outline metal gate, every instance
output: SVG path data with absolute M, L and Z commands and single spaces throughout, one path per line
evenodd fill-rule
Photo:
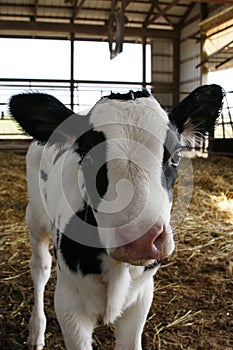
M 210 132 L 209 141 L 208 154 L 210 155 L 215 154 L 229 156 L 233 156 L 233 91 L 230 91 L 225 94 L 223 108 L 214 130 L 211 134 Z

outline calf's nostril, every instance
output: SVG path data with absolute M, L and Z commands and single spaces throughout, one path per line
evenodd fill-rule
M 160 231 L 159 231 L 155 238 L 154 237 L 153 243 L 152 243 L 155 248 L 161 251 L 163 251 L 164 246 L 166 241 L 166 232 L 164 228 Z
M 160 237 L 164 232 L 165 230 L 163 225 L 156 225 L 152 227 L 147 233 L 151 238 L 154 241 Z

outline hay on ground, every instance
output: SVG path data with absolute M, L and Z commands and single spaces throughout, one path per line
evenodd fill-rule
M 220 157 L 206 159 L 196 159 L 192 161 L 194 169 L 194 190 L 189 208 L 183 220 L 175 229 L 176 252 L 168 259 L 164 263 L 155 278 L 155 292 L 154 301 L 150 311 L 143 336 L 143 350 L 178 350 L 182 349 L 191 350 L 233 350 L 233 306 L 232 302 L 233 242 L 233 159 Z M 1 217 L 0 230 L 0 322 L 1 326 L 0 339 L 1 349 L 18 350 L 27 348 L 25 344 L 28 332 L 27 325 L 33 301 L 33 289 L 29 270 L 30 250 L 24 218 L 27 201 L 25 173 L 25 161 L 24 156 L 0 152 L 1 171 L 0 186 L 0 213 Z M 46 349 L 53 350 L 63 350 L 64 346 L 59 327 L 57 323 L 53 306 L 53 295 L 55 279 L 55 274 L 53 269 L 52 276 L 46 288 L 45 303 L 45 309 L 48 319 L 46 337 Z M 113 348 L 114 337 L 112 327 L 107 328 L 99 324 L 94 335 L 95 343 L 94 350 L 108 350 Z

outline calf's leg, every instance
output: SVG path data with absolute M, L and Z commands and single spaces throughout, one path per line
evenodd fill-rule
M 153 297 L 153 279 L 151 278 L 143 285 L 143 289 L 141 290 L 135 303 L 133 304 L 124 311 L 121 317 L 117 319 L 116 323 L 114 324 L 115 328 L 115 332 L 116 340 L 115 350 L 142 350 L 141 339 L 144 326 L 152 301 Z
M 44 336 L 46 325 L 46 319 L 44 311 L 44 292 L 45 286 L 50 276 L 52 258 L 49 252 L 49 237 L 47 233 L 38 230 L 38 232 L 30 232 L 30 239 L 32 250 L 32 254 L 30 263 L 31 271 L 34 287 L 34 304 L 33 309 L 29 323 L 29 334 L 27 342 L 29 350 L 42 350 L 45 344 Z
M 65 344 L 67 350 L 92 350 L 92 336 L 93 330 L 97 320 L 97 316 L 88 312 L 86 305 L 82 301 L 82 297 L 79 292 L 77 287 L 74 286 L 68 278 L 68 281 L 61 271 L 57 271 L 57 282 L 55 292 L 55 309 L 56 313 L 62 332 Z

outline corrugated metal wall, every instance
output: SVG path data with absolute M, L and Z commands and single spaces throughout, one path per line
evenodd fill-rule
M 201 57 L 201 46 L 200 41 L 195 40 L 197 37 L 200 38 L 200 29 L 199 25 L 201 14 L 200 8 L 200 4 L 198 2 L 189 15 L 185 22 L 180 34 L 180 99 L 182 99 L 190 92 L 197 87 L 202 84 L 201 77 L 201 68 L 196 68 L 197 64 L 200 63 Z
M 173 40 L 163 39 L 157 39 L 152 42 L 152 48 L 151 52 L 152 56 L 152 74 L 153 92 L 155 96 L 160 102 L 163 106 L 170 107 L 174 104 L 173 98 L 174 84 L 174 44 Z
M 162 39 L 156 40 L 152 42 L 152 82 L 154 95 L 160 100 L 161 104 L 169 108 L 175 105 L 178 101 L 182 99 L 190 92 L 202 83 L 202 73 L 201 68 L 195 68 L 201 59 L 201 47 L 200 40 L 196 40 L 200 37 L 200 29 L 199 24 L 201 16 L 201 6 L 198 2 L 194 7 L 185 21 L 180 33 L 180 45 L 174 40 Z

